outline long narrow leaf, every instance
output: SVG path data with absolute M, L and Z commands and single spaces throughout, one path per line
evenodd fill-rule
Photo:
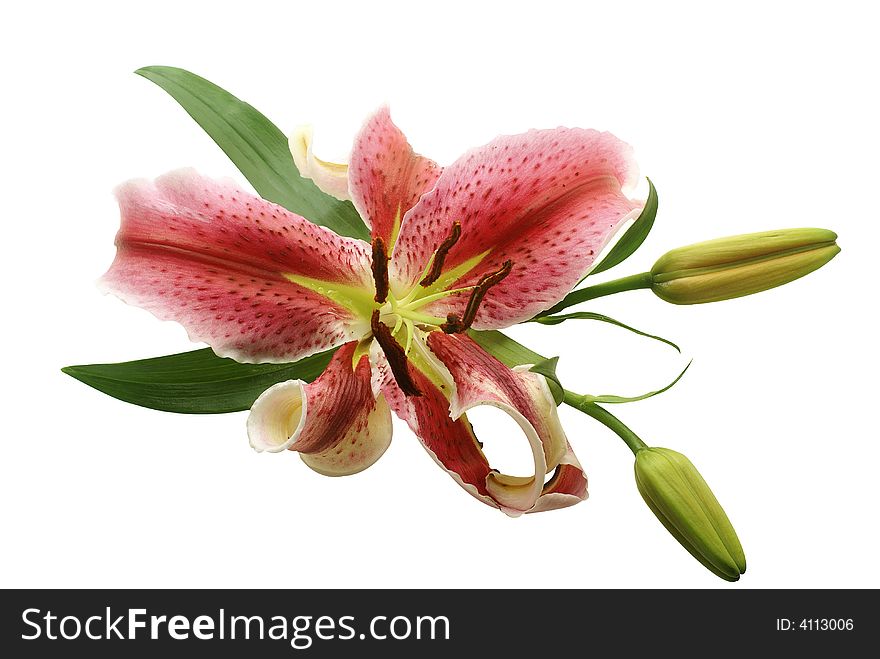
M 574 313 L 545 316 L 540 316 L 533 319 L 529 322 L 536 322 L 546 325 L 557 325 L 567 320 L 580 319 L 594 320 L 608 323 L 628 330 L 639 335 L 665 343 L 674 348 L 680 353 L 681 351 L 678 345 L 662 337 L 650 334 L 632 327 L 605 315 L 591 312 L 572 312 Z
M 63 372 L 98 390 L 115 398 L 147 408 L 180 413 L 222 413 L 246 410 L 260 394 L 275 383 L 292 379 L 312 381 L 322 373 L 335 350 L 322 352 L 294 363 L 284 364 L 243 364 L 230 359 L 217 357 L 210 348 L 160 357 L 120 363 L 67 366 Z
M 653 226 L 658 208 L 658 198 L 656 190 L 652 182 L 648 178 L 649 188 L 649 194 L 642 212 L 625 233 L 598 265 L 590 271 L 589 275 L 599 274 L 620 264 L 635 252 L 645 240 Z
M 528 364 L 537 364 L 547 361 L 546 357 L 532 351 L 499 331 L 493 330 L 480 331 L 474 330 L 469 330 L 468 335 L 486 350 L 507 366 L 511 367 Z
M 287 138 L 272 122 L 250 105 L 203 78 L 180 68 L 161 66 L 151 66 L 139 69 L 135 73 L 154 82 L 172 96 L 224 151 L 261 196 L 342 235 L 369 240 L 369 232 L 351 203 L 338 200 L 324 193 L 311 181 L 300 176 L 289 149 Z
M 564 393 L 562 386 L 555 374 L 555 369 L 558 358 L 548 359 L 520 344 L 503 333 L 494 330 L 484 331 L 469 330 L 470 337 L 506 365 L 510 367 L 526 364 L 534 364 L 536 368 L 531 369 L 548 377 L 548 384 L 552 379 L 551 391 L 558 387 Z M 628 397 L 612 395 L 585 395 L 578 397 L 586 403 L 604 403 L 613 404 L 640 401 L 661 394 L 673 387 L 684 375 L 690 366 L 690 361 L 677 377 L 670 383 L 661 389 L 632 397 Z M 555 399 L 557 392 L 553 391 Z
M 670 383 L 661 389 L 655 391 L 651 391 L 641 395 L 632 397 L 626 397 L 614 395 L 601 395 L 597 396 L 591 395 L 584 395 L 582 398 L 585 403 L 599 403 L 616 404 L 640 401 L 663 393 L 673 387 L 683 376 L 693 362 L 689 362 L 678 376 Z

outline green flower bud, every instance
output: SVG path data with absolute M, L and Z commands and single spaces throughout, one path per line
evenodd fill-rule
M 675 249 L 660 257 L 651 269 L 652 289 L 663 300 L 676 304 L 698 304 L 734 298 L 764 291 L 793 281 L 819 268 L 831 260 L 841 250 L 836 244 L 837 235 L 830 230 L 810 228 L 771 231 L 721 238 Z
M 676 540 L 701 563 L 716 575 L 728 581 L 737 581 L 746 568 L 746 561 L 741 544 L 727 516 L 710 489 L 695 467 L 684 455 L 666 448 L 644 448 L 636 452 L 635 473 L 638 489 L 647 505 Z

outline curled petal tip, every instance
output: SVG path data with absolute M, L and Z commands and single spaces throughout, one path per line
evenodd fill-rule
M 279 452 L 287 449 L 298 451 L 303 461 L 316 472 L 329 476 L 351 475 L 362 471 L 377 461 L 389 446 L 392 432 L 389 408 L 382 396 L 375 398 L 371 385 L 371 371 L 368 359 L 353 360 L 357 347 L 354 341 L 338 349 L 322 375 L 309 385 L 298 379 L 272 385 L 253 404 L 247 425 L 251 445 L 256 451 Z
M 253 404 L 247 422 L 247 430 L 250 446 L 258 452 L 267 452 L 274 453 L 286 450 L 294 443 L 302 432 L 307 414 L 308 402 L 303 390 L 304 382 L 300 380 L 291 380 L 273 385 L 261 394 Z
M 344 164 L 325 161 L 315 156 L 313 150 L 313 128 L 309 125 L 303 125 L 294 129 L 288 140 L 290 151 L 297 169 L 302 177 L 310 179 L 324 192 L 340 200 L 350 200 L 348 178 L 348 165 Z

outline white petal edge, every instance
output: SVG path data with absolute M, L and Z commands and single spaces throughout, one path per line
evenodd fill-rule
M 508 414 L 520 427 L 529 443 L 533 456 L 535 471 L 533 476 L 514 476 L 493 472 L 486 477 L 486 488 L 498 503 L 505 514 L 515 517 L 525 513 L 534 506 L 542 492 L 547 466 L 542 443 L 534 427 L 520 412 L 511 406 L 495 401 L 479 401 L 463 408 L 455 404 L 451 406 L 451 419 L 456 420 L 471 409 L 486 405 L 494 407 Z
M 325 193 L 341 200 L 351 200 L 348 181 L 348 165 L 321 160 L 314 155 L 313 148 L 313 128 L 307 124 L 296 128 L 287 141 L 295 164 L 301 176 L 311 180 Z
M 307 410 L 307 398 L 304 394 L 305 381 L 299 380 L 290 380 L 272 385 L 260 395 L 253 404 L 247 422 L 247 432 L 251 447 L 258 452 L 266 452 L 275 453 L 285 451 L 297 440 L 305 425 Z

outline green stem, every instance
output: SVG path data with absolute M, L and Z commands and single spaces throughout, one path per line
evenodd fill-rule
M 564 389 L 564 402 L 597 420 L 613 431 L 624 441 L 634 454 L 647 446 L 634 432 L 615 416 L 604 408 L 594 403 L 587 402 L 582 395 Z
M 549 309 L 540 313 L 537 317 L 547 316 L 579 303 L 620 292 L 648 288 L 652 286 L 653 280 L 650 272 L 646 272 L 614 280 L 570 292 L 558 303 Z

